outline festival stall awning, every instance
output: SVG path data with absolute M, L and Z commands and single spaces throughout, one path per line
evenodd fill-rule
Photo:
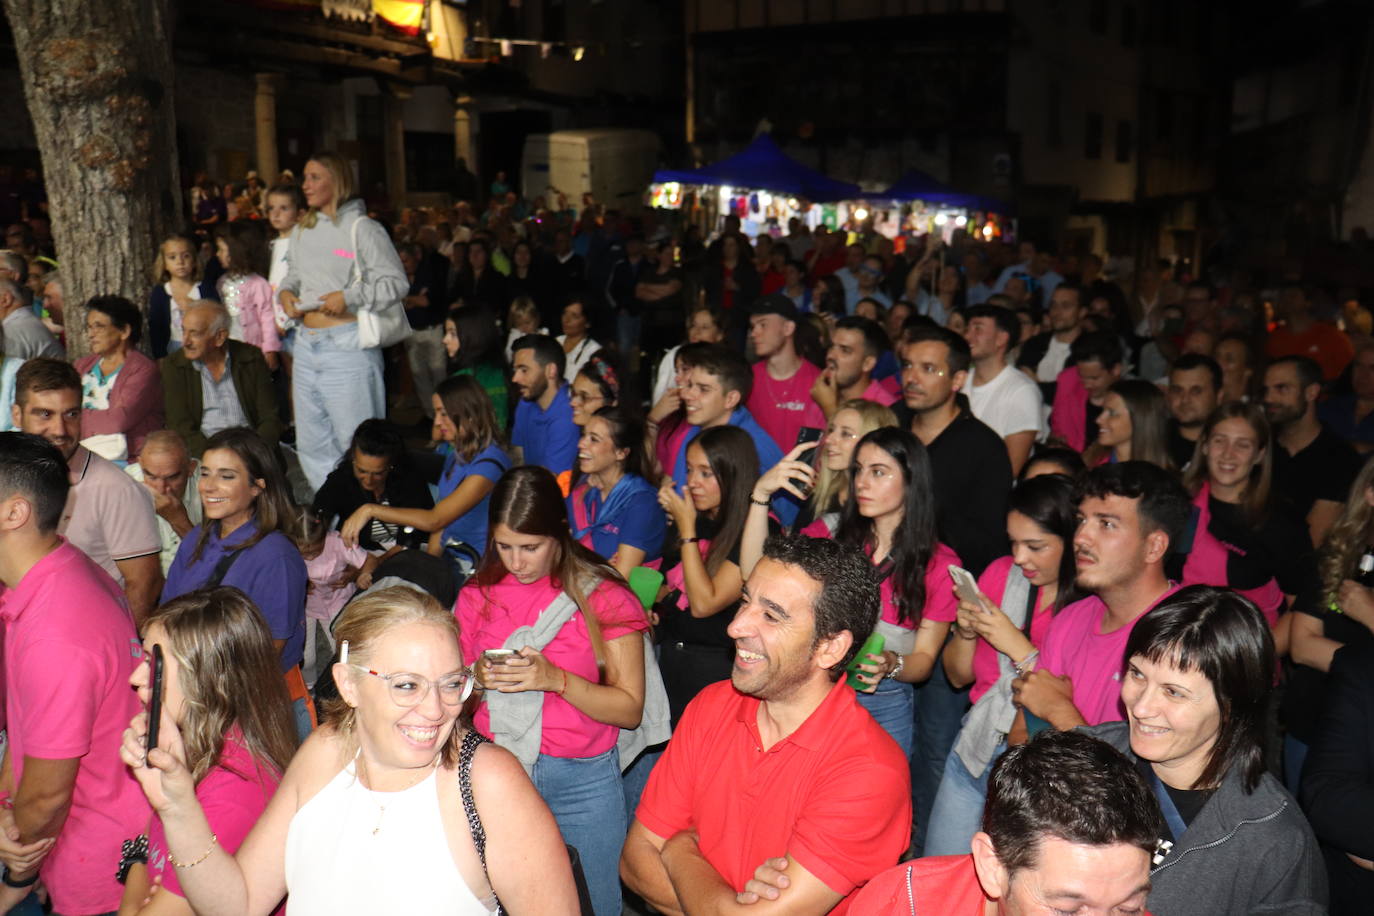
M 884 191 L 866 195 L 871 199 L 882 199 L 900 201 L 918 200 L 959 209 L 1004 213 L 1010 212 L 1010 203 L 1001 200 L 957 191 L 920 170 L 912 169 L 903 174 L 894 184 Z
M 863 196 L 858 185 L 836 180 L 805 166 L 784 154 L 768 134 L 762 134 L 740 153 L 695 170 L 660 170 L 654 174 L 654 182 L 659 184 L 672 182 L 689 185 L 719 185 L 773 192 L 817 202 L 825 202 L 852 199 Z

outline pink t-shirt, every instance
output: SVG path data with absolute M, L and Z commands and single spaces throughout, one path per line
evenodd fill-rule
M 767 361 L 760 361 L 753 366 L 753 388 L 746 406 L 757 422 L 774 440 L 784 454 L 794 447 L 799 430 L 805 426 L 824 430 L 827 421 L 824 414 L 811 396 L 810 391 L 821 370 L 803 359 L 799 369 L 788 380 L 776 380 L 767 375 Z
M 338 531 L 329 531 L 319 556 L 305 561 L 309 585 L 306 596 L 305 609 L 307 618 L 328 621 L 332 620 L 356 590 L 356 585 L 351 583 L 341 588 L 335 588 L 331 584 L 349 566 L 360 568 L 368 557 L 367 551 L 357 544 L 351 548 L 345 546 Z
M 143 832 L 151 811 L 140 788 L 118 755 L 124 730 L 141 705 L 128 681 L 141 656 L 141 647 L 119 586 L 70 543 L 64 542 L 25 573 L 16 587 L 0 595 L 0 619 L 5 624 L 4 653 L 9 750 L 16 787 L 22 784 L 25 757 L 53 760 L 79 759 L 70 810 L 55 845 L 40 869 L 57 911 L 67 913 L 103 913 L 119 908 L 123 887 L 114 879 L 123 841 Z
M 920 615 L 915 623 L 900 623 L 892 576 L 885 577 L 880 586 L 882 605 L 881 619 L 894 625 L 908 629 L 915 629 L 921 620 L 926 619 L 939 622 L 952 622 L 957 619 L 958 603 L 949 586 L 950 580 L 947 568 L 949 564 L 960 565 L 960 560 L 956 553 L 944 544 L 937 544 L 928 564 L 925 575 L 925 603 Z
M 1121 676 L 1124 669 L 1123 653 L 1131 631 L 1144 612 L 1128 624 L 1107 633 L 1100 632 L 1107 607 L 1099 597 L 1092 595 L 1066 607 L 1054 618 L 1043 639 L 1038 666 L 1057 676 L 1067 676 L 1073 681 L 1073 701 L 1088 726 L 1124 719 L 1120 698 Z M 1179 587 L 1172 583 L 1155 604 L 1176 592 Z
M 160 554 L 161 542 L 151 495 L 145 487 L 114 464 L 79 446 L 70 464 L 72 486 L 59 526 L 59 532 L 122 585 L 123 580 L 115 561 Z
M 1000 677 L 1000 653 L 984 640 L 980 639 L 976 643 L 972 664 L 975 680 L 970 692 L 970 701 L 975 703 Z M 979 579 L 979 589 L 991 600 L 1001 605 L 1009 576 L 1023 576 L 1022 570 L 1015 566 L 1012 556 L 1006 556 L 991 563 Z M 1037 647 L 1041 646 L 1053 618 L 1052 605 L 1036 612 L 1032 619 L 1029 636 L 1031 643 Z
M 883 406 L 890 406 L 896 403 L 900 398 L 900 390 L 892 379 L 879 380 L 873 379 L 862 395 L 862 399 L 874 402 Z
M 260 766 L 241 742 L 241 736 L 236 727 L 226 738 L 221 762 L 209 771 L 196 787 L 196 795 L 219 846 L 229 853 L 234 854 L 258 819 L 277 787 L 280 778 L 267 766 Z M 184 897 L 175 868 L 168 868 L 166 836 L 160 818 L 153 817 L 148 833 L 148 875 L 150 882 L 161 875 L 163 890 Z M 278 916 L 285 911 L 284 904 L 274 912 Z
M 524 585 L 509 575 L 489 588 L 470 583 L 459 592 L 455 611 L 460 627 L 463 658 L 473 664 L 484 650 L 502 647 L 507 636 L 521 626 L 532 625 L 561 592 L 548 577 Z M 564 758 L 584 758 L 600 755 L 616 744 L 619 728 L 593 720 L 554 693 L 545 693 L 542 715 L 541 753 Z M 628 588 L 605 579 L 587 598 L 596 615 L 604 642 L 648 629 L 648 621 L 642 605 Z M 593 643 L 582 614 L 578 611 L 542 652 L 551 663 L 596 684 L 600 681 Z M 478 730 L 491 737 L 489 710 L 484 702 L 473 719 Z

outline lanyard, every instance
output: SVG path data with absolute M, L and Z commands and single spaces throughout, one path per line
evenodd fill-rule
M 1165 821 L 1175 843 L 1181 842 L 1182 837 L 1187 830 L 1187 826 L 1177 808 L 1170 794 L 1154 772 L 1153 768 L 1146 764 L 1150 786 L 1156 798 Z

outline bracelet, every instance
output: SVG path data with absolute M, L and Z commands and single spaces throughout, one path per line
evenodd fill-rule
M 22 889 L 32 887 L 39 879 L 39 873 L 36 869 L 31 876 L 22 880 L 15 880 L 11 878 L 11 871 L 6 865 L 0 873 L 0 882 L 9 888 Z
M 763 507 L 768 507 L 772 504 L 767 500 L 760 501 L 754 498 L 753 494 L 751 493 L 749 500 L 751 504 Z
M 897 660 L 895 666 L 885 675 L 885 679 L 893 679 L 897 677 L 903 669 L 904 663 L 904 657 L 898 653 L 893 652 Z
M 210 843 L 206 850 L 200 857 L 193 861 L 189 862 L 179 862 L 174 858 L 169 850 L 167 854 L 168 861 L 176 868 L 191 868 L 201 863 L 207 859 L 217 844 L 217 835 L 212 833 Z
M 699 537 L 692 536 L 694 537 L 683 537 L 679 539 L 679 545 L 697 543 L 702 539 Z
M 568 683 L 567 669 L 560 669 L 562 676 L 562 684 L 557 693 L 560 697 L 564 696 Z

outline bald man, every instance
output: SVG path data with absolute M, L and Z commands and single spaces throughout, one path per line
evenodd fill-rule
M 144 485 L 151 495 L 157 515 L 157 524 L 160 542 L 160 562 L 164 577 L 183 539 L 202 519 L 201 505 L 195 480 L 199 462 L 190 456 L 184 439 L 173 430 L 158 430 L 148 436 L 135 462 L 124 468 L 127 474 Z

